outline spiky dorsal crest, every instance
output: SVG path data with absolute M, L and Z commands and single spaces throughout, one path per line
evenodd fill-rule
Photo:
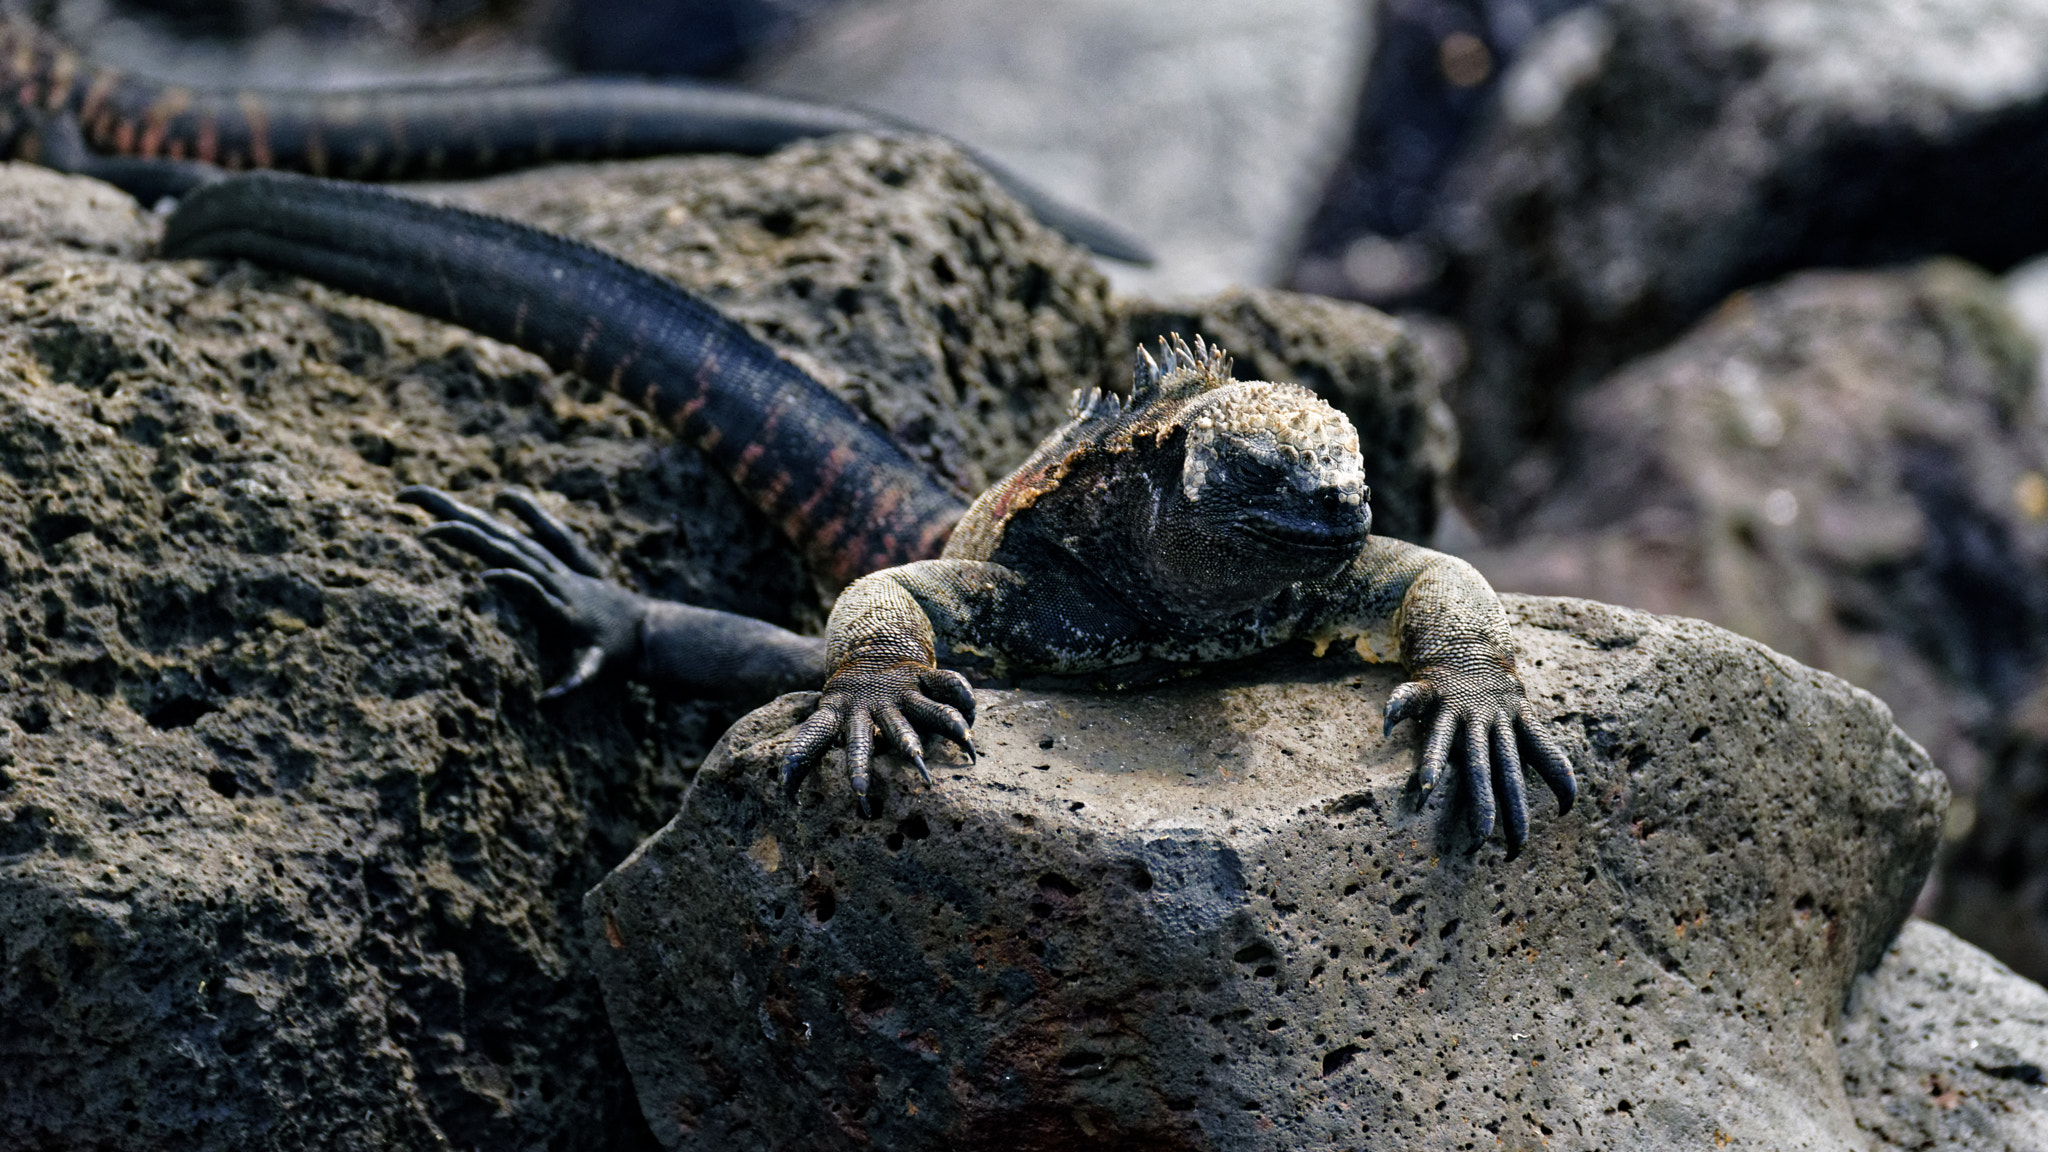
M 1178 429 L 1181 416 L 1196 398 L 1232 383 L 1230 356 L 1197 337 L 1192 346 L 1176 335 L 1160 340 L 1156 357 L 1142 347 L 1137 350 L 1132 392 L 1127 402 L 1095 388 L 1076 390 L 1067 408 L 1068 422 L 1043 441 L 1024 464 L 979 497 L 956 528 L 944 554 L 952 558 L 985 559 L 993 555 L 1010 520 L 1030 508 L 1078 468 L 1163 442 Z
M 1230 357 L 1222 348 L 1209 345 L 1197 334 L 1191 348 L 1177 332 L 1158 341 L 1159 353 L 1157 359 L 1141 345 L 1136 351 L 1130 407 L 1137 409 L 1159 401 L 1194 395 L 1231 383 L 1233 365 Z
M 1067 416 L 1074 421 L 1091 421 L 1099 419 L 1114 419 L 1122 414 L 1122 404 L 1118 397 L 1097 388 L 1077 388 L 1073 392 L 1066 409 Z

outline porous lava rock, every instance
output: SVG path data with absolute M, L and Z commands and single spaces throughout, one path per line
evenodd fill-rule
M 511 482 L 538 489 L 639 588 L 799 625 L 817 619 L 819 595 L 794 553 L 720 478 L 641 413 L 500 344 L 245 265 L 150 260 L 157 222 L 105 186 L 11 165 L 0 176 L 0 518 L 0 941 L 0 1148 L 619 1147 L 646 1140 L 586 965 L 575 907 L 583 892 L 669 814 L 689 768 L 736 713 L 729 705 L 657 702 L 636 691 L 596 691 L 553 705 L 537 699 L 555 651 L 475 580 L 468 565 L 419 544 L 420 515 L 390 500 L 403 483 L 429 483 L 484 496 Z M 1082 260 L 1045 235 L 954 231 L 948 220 L 1019 220 L 1014 206 L 975 200 L 982 177 L 936 145 L 823 143 L 794 158 L 701 162 L 771 206 L 818 163 L 903 176 L 840 190 L 839 208 L 869 194 L 892 201 L 869 246 L 974 274 L 1012 255 L 1026 288 L 1003 315 L 1026 332 L 990 350 L 1028 374 L 1027 339 L 1101 355 L 1109 323 Z M 845 314 L 836 297 L 806 298 L 821 262 L 763 254 L 776 237 L 731 249 L 791 284 L 781 308 L 748 313 L 770 335 Z M 1012 420 L 1050 422 L 1057 405 L 1018 384 Z M 947 453 L 915 422 L 895 429 L 936 458 Z M 615 205 L 584 182 L 593 221 Z M 910 312 L 899 298 L 876 296 L 877 311 Z M 967 342 L 961 360 L 992 364 Z
M 1838 1052 L 1852 1111 L 1877 1152 L 2028 1152 L 2048 1144 L 2048 991 L 1937 925 L 1912 919 L 1876 970 L 1856 982 L 1838 1036 Z
M 713 471 L 641 412 L 502 344 L 244 264 L 153 261 L 156 220 L 107 187 L 14 164 L 0 172 L 0 617 L 0 1149 L 633 1148 L 649 1141 L 589 970 L 577 901 L 672 813 L 692 767 L 738 708 L 662 701 L 617 685 L 545 703 L 539 689 L 562 673 L 560 648 L 475 579 L 473 562 L 420 544 L 421 514 L 390 499 L 404 483 L 433 483 L 480 502 L 511 483 L 535 489 L 639 590 L 802 627 L 820 624 L 824 599 L 790 547 Z M 965 489 L 1004 471 L 1056 420 L 1071 388 L 1129 379 L 1122 321 L 1087 258 L 1034 224 L 951 149 L 926 140 L 806 142 L 762 161 L 717 158 L 553 171 L 468 189 L 472 203 L 584 236 L 699 289 L 872 414 Z
M 788 696 L 737 724 L 706 763 L 677 817 L 594 890 L 585 903 L 607 1001 L 651 1130 L 680 1148 L 1009 1148 L 1612 1147 L 1865 1148 L 1838 1064 L 1835 1033 L 1852 979 L 1884 956 L 1932 860 L 1947 792 L 1940 775 L 1873 696 L 1709 625 L 1571 600 L 1509 598 L 1531 694 L 1573 753 L 1582 799 L 1569 815 L 1538 803 L 1531 846 L 1516 860 L 1413 791 L 1414 733 L 1380 736 L 1379 714 L 1398 670 L 1303 654 L 1155 690 L 1104 696 L 1036 686 L 979 693 L 978 765 L 927 746 L 938 779 L 926 788 L 900 762 L 884 766 L 880 815 L 862 820 L 834 756 L 797 804 L 781 796 L 774 771 L 806 696 Z

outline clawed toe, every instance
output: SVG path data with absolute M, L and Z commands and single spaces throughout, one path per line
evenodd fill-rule
M 518 488 L 509 488 L 499 492 L 493 506 L 510 511 L 524 523 L 531 535 L 551 554 L 572 570 L 586 576 L 600 577 L 604 574 L 601 563 L 574 532 L 540 505 L 528 491 Z

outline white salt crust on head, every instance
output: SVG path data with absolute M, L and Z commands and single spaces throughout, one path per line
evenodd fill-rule
M 1188 439 L 1182 479 L 1183 495 L 1191 502 L 1198 501 L 1213 472 L 1235 453 L 1284 469 L 1293 487 L 1304 493 L 1334 488 L 1349 505 L 1361 504 L 1366 488 L 1357 431 L 1343 415 L 1302 387 L 1263 382 L 1238 382 L 1217 389 L 1186 412 Z

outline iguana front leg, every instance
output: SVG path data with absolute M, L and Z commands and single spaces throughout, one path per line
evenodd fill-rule
M 1499 818 L 1511 854 L 1518 853 L 1527 839 L 1528 817 L 1522 770 L 1525 763 L 1536 770 L 1557 797 L 1561 813 L 1569 810 L 1577 793 L 1570 762 L 1526 696 L 1505 611 L 1486 580 L 1466 561 L 1392 539 L 1372 538 L 1351 570 L 1331 587 L 1320 627 L 1324 635 L 1391 633 L 1410 679 L 1391 694 L 1385 710 L 1385 730 L 1410 717 L 1429 725 L 1418 779 L 1427 792 L 1457 752 L 1476 835 L 1485 838 Z
M 920 733 L 943 735 L 974 756 L 970 733 L 975 707 L 967 679 L 940 667 L 940 661 L 999 676 L 1016 671 L 1058 672 L 1107 667 L 1133 657 L 1138 651 L 1136 623 L 1116 612 L 1106 596 L 1086 594 L 1054 573 L 1028 578 L 1002 564 L 943 558 L 904 565 L 865 576 L 842 593 L 828 622 L 827 661 L 832 670 L 815 713 L 798 728 L 783 767 L 783 780 L 791 794 L 834 742 L 845 743 L 847 769 L 864 812 L 875 732 L 925 774 Z
M 783 785 L 792 797 L 808 772 L 834 742 L 844 741 L 847 769 L 863 813 L 869 815 L 867 798 L 874 734 L 879 730 L 891 746 L 911 761 L 928 784 L 930 777 L 923 759 L 920 726 L 948 736 L 972 757 L 975 753 L 969 732 L 975 706 L 967 680 L 957 672 L 938 669 L 933 629 L 921 606 L 894 577 L 894 569 L 858 580 L 838 599 L 828 625 L 827 661 L 832 671 L 822 690 L 817 709 L 798 729 L 782 770 Z

